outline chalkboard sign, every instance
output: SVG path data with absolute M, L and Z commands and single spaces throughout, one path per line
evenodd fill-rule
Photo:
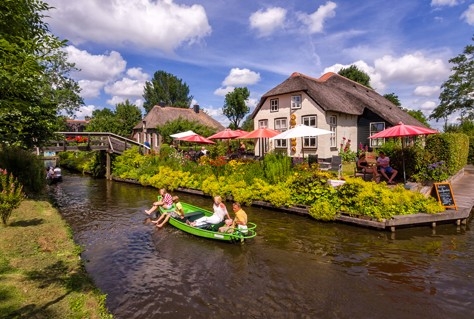
M 434 187 L 438 201 L 444 206 L 447 208 L 453 208 L 457 210 L 457 206 L 456 206 L 452 190 L 451 185 L 448 181 L 443 183 L 434 183 Z

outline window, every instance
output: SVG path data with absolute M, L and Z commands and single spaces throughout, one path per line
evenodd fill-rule
M 268 126 L 268 120 L 259 120 L 258 124 L 258 128 L 267 128 Z
M 385 123 L 383 122 L 374 122 L 370 123 L 370 136 L 374 134 L 384 130 L 385 128 Z M 381 138 L 377 139 L 370 139 L 370 146 L 373 147 L 377 147 L 381 146 L 384 142 L 384 138 Z
M 332 133 L 330 137 L 330 147 L 337 147 L 337 134 L 336 136 L 337 128 L 337 117 L 335 116 L 329 116 L 329 120 L 330 130 Z
M 277 99 L 271 99 L 270 102 L 270 112 L 278 112 L 279 108 L 279 100 Z
M 317 148 L 317 137 L 304 137 L 303 140 L 303 147 L 306 148 Z M 317 127 L 317 116 L 313 115 L 309 116 L 306 116 L 302 117 L 302 124 L 313 127 Z
M 278 118 L 280 119 L 275 119 L 275 130 L 282 132 L 286 131 L 288 128 L 287 122 L 288 124 L 288 122 L 286 118 Z M 275 139 L 274 142 L 275 148 L 287 148 L 287 139 Z
M 291 109 L 297 109 L 301 108 L 301 95 L 293 95 L 291 98 Z

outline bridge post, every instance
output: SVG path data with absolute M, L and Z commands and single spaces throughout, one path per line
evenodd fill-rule
M 106 153 L 106 178 L 107 180 L 111 180 L 112 179 L 111 172 L 111 159 L 110 154 L 107 150 Z

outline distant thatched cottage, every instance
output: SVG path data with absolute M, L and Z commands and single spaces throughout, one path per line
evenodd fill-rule
M 153 150 L 159 150 L 162 140 L 156 129 L 157 126 L 162 126 L 168 122 L 176 120 L 180 118 L 190 121 L 196 121 L 206 126 L 214 128 L 219 131 L 223 130 L 224 126 L 204 112 L 201 111 L 199 105 L 194 105 L 193 108 L 180 108 L 155 105 L 144 118 L 141 123 L 139 123 L 133 128 L 132 139 L 140 143 L 148 142 Z
M 259 103 L 251 116 L 254 121 L 255 128 L 266 127 L 283 132 L 296 124 L 303 124 L 332 131 L 332 134 L 318 137 L 307 138 L 298 138 L 293 141 L 289 140 L 261 141 L 265 143 L 261 149 L 268 150 L 272 149 L 286 151 L 292 156 L 301 157 L 302 155 L 317 154 L 319 158 L 329 158 L 333 155 L 337 155 L 342 141 L 351 140 L 351 150 L 356 151 L 359 144 L 376 147 L 383 141 L 369 140 L 369 136 L 384 129 L 402 122 L 410 125 L 424 126 L 423 124 L 373 90 L 337 74 L 331 72 L 325 74 L 318 79 L 295 72 L 286 80 L 263 95 Z M 257 154 L 260 149 L 259 144 L 256 148 Z

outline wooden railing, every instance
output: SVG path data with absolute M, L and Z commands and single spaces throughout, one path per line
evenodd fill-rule
M 42 152 L 49 151 L 59 152 L 64 151 L 81 151 L 100 150 L 104 150 L 110 153 L 122 154 L 122 152 L 134 146 L 145 147 L 144 145 L 135 141 L 112 133 L 104 132 L 56 132 L 57 139 L 50 142 L 49 145 L 43 147 L 38 151 Z

